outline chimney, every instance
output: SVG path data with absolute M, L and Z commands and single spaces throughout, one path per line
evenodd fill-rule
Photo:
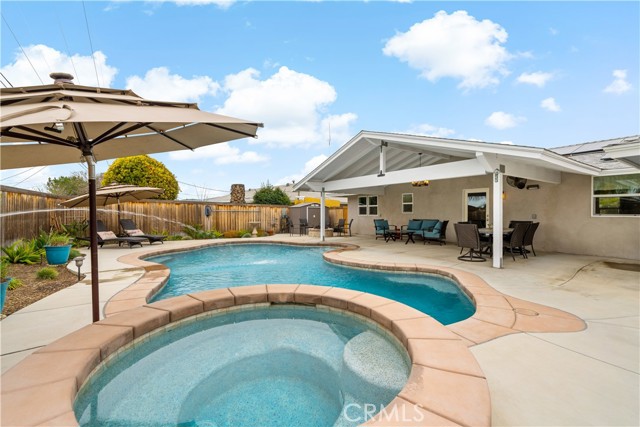
M 244 184 L 232 184 L 231 186 L 230 201 L 231 204 L 245 204 L 245 188 Z

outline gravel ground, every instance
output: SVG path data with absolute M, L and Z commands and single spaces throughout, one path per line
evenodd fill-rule
M 16 289 L 7 291 L 4 309 L 2 311 L 3 315 L 7 316 L 47 296 L 78 282 L 77 275 L 69 271 L 65 265 L 57 266 L 49 266 L 45 264 L 42 265 L 38 264 L 31 265 L 17 264 L 11 264 L 9 268 L 9 277 L 20 279 L 24 285 Z M 37 272 L 44 267 L 50 267 L 55 269 L 58 273 L 57 279 L 37 279 Z

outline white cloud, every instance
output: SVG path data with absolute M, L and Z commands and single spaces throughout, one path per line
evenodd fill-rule
M 450 77 L 462 80 L 457 87 L 465 89 L 485 87 L 499 83 L 499 76 L 508 74 L 505 64 L 512 56 L 503 46 L 509 36 L 503 27 L 489 20 L 479 21 L 465 11 L 456 11 L 450 15 L 441 10 L 432 18 L 413 25 L 407 32 L 397 34 L 388 41 L 382 50 L 385 55 L 393 56 L 419 70 L 422 76 L 433 82 L 443 77 Z
M 523 73 L 517 78 L 517 82 L 521 83 L 530 84 L 540 87 L 544 87 L 547 82 L 553 77 L 553 73 L 537 72 L 532 73 Z
M 322 163 L 329 157 L 325 155 L 321 154 L 312 158 L 305 163 L 303 170 L 298 173 L 286 176 L 278 179 L 274 185 L 283 185 L 287 183 L 294 182 L 298 182 Z
M 53 72 L 65 72 L 75 76 L 74 83 L 90 86 L 110 87 L 119 69 L 106 64 L 107 57 L 100 51 L 95 52 L 93 57 L 75 54 L 70 56 L 55 49 L 42 44 L 24 47 L 25 54 L 20 50 L 16 51 L 14 61 L 0 69 L 13 86 L 27 86 L 53 83 L 53 81 L 48 75 Z M 98 71 L 99 83 L 96 78 L 96 67 Z
M 627 80 L 627 70 L 623 70 L 619 69 L 612 72 L 614 79 L 604 90 L 605 93 L 609 93 L 620 94 L 630 91 L 632 86 Z
M 450 137 L 455 134 L 454 130 L 442 127 L 438 127 L 427 124 L 421 124 L 412 127 L 405 132 L 400 132 L 415 135 L 420 135 L 445 138 Z
M 500 111 L 497 112 L 493 112 L 485 121 L 485 124 L 494 128 L 501 130 L 512 128 L 527 120 L 523 117 L 518 117 L 511 114 Z
M 555 36 L 559 34 L 559 32 L 556 28 L 550 27 L 549 29 L 549 33 L 553 36 Z
M 331 122 L 331 140 L 344 139 L 345 142 L 351 133 L 349 125 L 358 117 L 352 113 L 336 115 L 326 115 L 325 110 L 336 100 L 337 94 L 330 84 L 307 74 L 300 73 L 283 66 L 278 69 L 276 73 L 264 80 L 260 80 L 260 72 L 251 68 L 225 78 L 224 89 L 229 95 L 222 108 L 217 111 L 218 113 L 251 120 L 260 120 L 266 126 L 259 131 L 259 138 L 248 142 L 278 147 L 307 146 L 324 144 L 328 142 L 328 122 Z
M 549 97 L 541 101 L 541 102 L 540 106 L 545 109 L 552 112 L 557 112 L 561 111 L 561 109 L 559 105 L 558 105 L 553 97 Z
M 147 71 L 144 77 L 134 76 L 128 77 L 126 81 L 126 87 L 144 98 L 158 100 L 185 102 L 197 102 L 205 95 L 215 96 L 220 88 L 220 85 L 207 76 L 193 76 L 190 80 L 176 74 L 170 74 L 169 69 L 165 67 L 158 67 Z
M 172 160 L 192 160 L 196 159 L 209 158 L 213 159 L 213 163 L 217 165 L 259 163 L 268 161 L 269 158 L 254 151 L 247 151 L 243 152 L 238 148 L 232 146 L 227 142 L 202 147 L 194 150 L 195 151 L 184 150 L 169 152 L 169 155 Z

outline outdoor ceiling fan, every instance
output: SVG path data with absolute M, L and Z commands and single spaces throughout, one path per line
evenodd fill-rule
M 527 183 L 527 179 L 518 177 L 508 176 L 507 175 L 506 180 L 507 184 L 515 188 L 519 189 L 523 189 L 525 188 Z

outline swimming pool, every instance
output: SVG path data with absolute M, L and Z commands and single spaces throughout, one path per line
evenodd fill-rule
M 306 284 L 341 287 L 375 294 L 401 302 L 428 314 L 444 324 L 450 324 L 469 318 L 475 311 L 474 305 L 453 280 L 437 275 L 398 273 L 351 268 L 324 262 L 322 253 L 333 248 L 264 244 L 234 244 L 214 246 L 196 250 L 153 257 L 147 260 L 167 265 L 171 270 L 170 280 L 160 292 L 153 297 L 154 301 L 203 290 L 257 284 Z
M 400 343 L 379 325 L 358 315 L 322 308 L 277 306 L 245 308 L 193 318 L 156 333 L 116 354 L 101 365 L 80 390 L 74 406 L 75 415 L 81 426 L 124 427 L 160 425 L 216 427 L 231 426 L 354 426 L 366 421 L 371 407 L 382 408 L 394 398 L 406 383 L 411 365 L 408 355 Z

